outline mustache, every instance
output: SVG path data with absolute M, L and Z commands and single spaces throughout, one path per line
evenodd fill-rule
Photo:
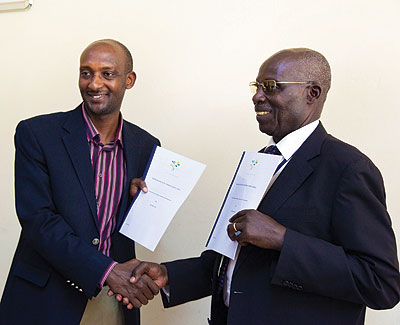
M 94 91 L 92 90 L 88 90 L 84 93 L 87 93 L 89 95 L 107 95 L 108 93 L 107 91 L 103 90 Z
M 258 104 L 258 103 L 254 105 L 255 111 L 262 112 L 260 111 L 265 112 L 269 112 L 269 114 L 272 110 L 272 108 L 268 105 L 262 104 Z

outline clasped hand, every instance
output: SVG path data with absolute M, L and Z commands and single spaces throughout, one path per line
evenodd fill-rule
M 107 295 L 111 296 L 115 294 L 115 298 L 120 301 L 130 309 L 134 307 L 139 308 L 143 305 L 145 305 L 158 294 L 160 288 L 164 287 L 168 282 L 167 270 L 165 266 L 149 262 L 144 262 L 134 259 L 132 260 L 115 266 L 108 277 L 106 281 L 110 288 Z
M 115 266 L 108 276 L 106 281 L 110 288 L 108 292 L 109 296 L 115 295 L 116 299 L 126 305 L 128 309 L 132 309 L 134 307 L 139 308 L 143 305 L 145 305 L 158 294 L 160 288 L 164 287 L 168 283 L 167 270 L 165 266 L 154 263 L 144 262 L 134 259 L 132 260 Z M 134 197 L 140 187 L 143 192 L 147 192 L 146 184 L 142 179 L 136 178 L 131 181 L 130 190 L 131 197 Z

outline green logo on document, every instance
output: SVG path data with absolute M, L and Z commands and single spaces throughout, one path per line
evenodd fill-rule
M 250 169 L 253 169 L 258 164 L 258 160 L 251 160 L 250 167 Z
M 170 164 L 170 165 L 172 169 L 172 171 L 173 171 L 181 165 L 179 161 L 172 160 Z

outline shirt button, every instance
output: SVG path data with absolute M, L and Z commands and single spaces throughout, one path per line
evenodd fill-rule
M 98 175 L 100 179 L 102 177 L 102 173 L 100 173 Z
M 94 245 L 98 245 L 100 241 L 98 238 L 94 238 L 92 241 L 93 246 Z

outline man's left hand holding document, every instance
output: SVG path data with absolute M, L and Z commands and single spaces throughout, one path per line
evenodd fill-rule
M 120 230 L 121 233 L 154 252 L 158 243 L 175 214 L 192 190 L 202 174 L 206 166 L 203 164 L 163 148 L 155 146 L 144 175 L 144 179 L 149 189 L 147 192 L 141 191 L 135 197 L 128 212 L 127 216 Z

